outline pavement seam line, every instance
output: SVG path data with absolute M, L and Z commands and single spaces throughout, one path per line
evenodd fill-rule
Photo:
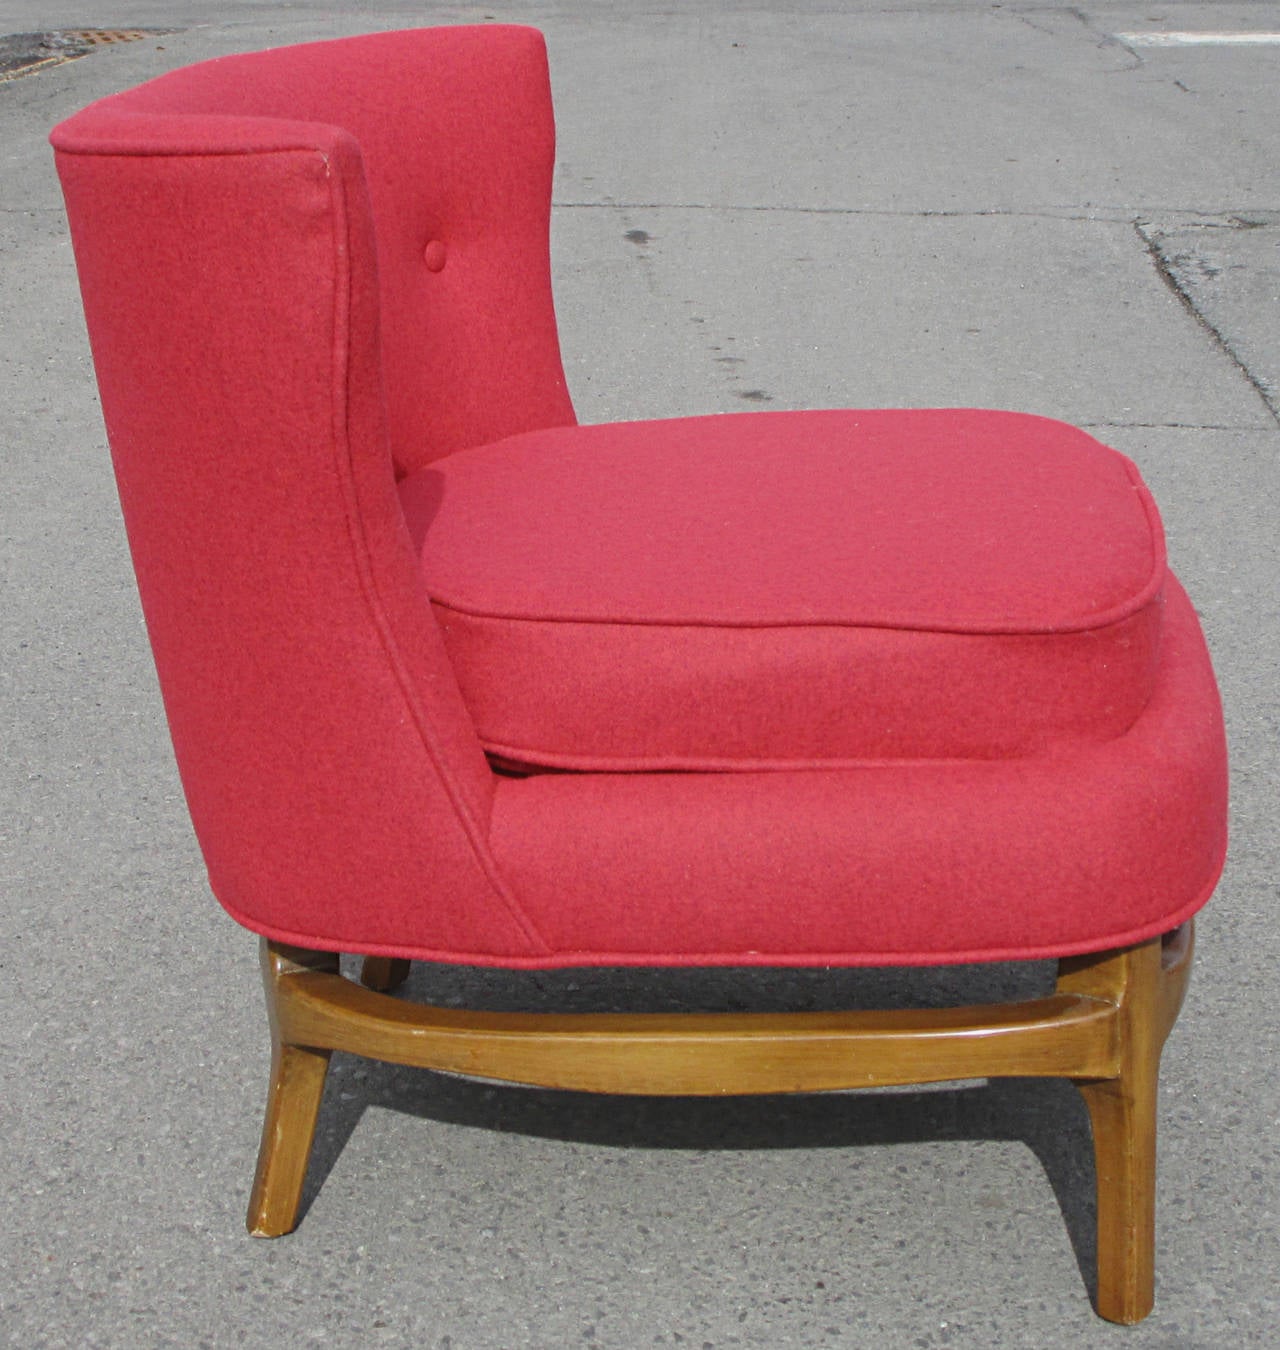
M 1204 330 L 1259 396 L 1273 420 L 1280 424 L 1280 409 L 1265 386 L 1236 351 L 1229 340 L 1197 306 L 1189 291 L 1184 288 L 1160 247 L 1160 232 L 1150 227 L 1150 222 L 1137 218 L 1131 224 L 1162 282 L 1187 312 Z
M 1132 214 L 1120 208 L 1106 208 L 1107 214 L 1083 214 L 1070 207 L 1036 210 L 1018 210 L 1002 208 L 969 208 L 909 209 L 700 202 L 681 202 L 589 201 L 555 200 L 552 204 L 556 210 L 673 211 L 744 213 L 789 213 L 793 214 L 923 219 L 1014 218 L 1059 220 L 1072 222 L 1128 225 L 1132 223 Z
M 1143 220 L 1153 216 L 1199 217 L 1189 224 L 1233 228 L 1262 228 L 1280 221 L 1280 207 L 1251 207 L 1232 213 L 1179 206 L 1155 205 L 1148 203 L 1100 206 L 1092 208 L 1069 205 L 1034 208 L 902 208 L 749 203 L 610 200 L 598 201 L 556 199 L 551 203 L 555 210 L 648 211 L 676 211 L 742 213 L 783 213 L 900 219 L 980 219 L 995 218 L 1049 220 L 1097 224 L 1117 224 L 1133 227 L 1135 210 Z M 1278 217 L 1276 221 L 1255 219 L 1259 216 Z
M 1261 424 L 1232 425 L 1207 423 L 1120 421 L 1111 420 L 1107 421 L 1084 421 L 1073 423 L 1081 429 L 1109 429 L 1136 430 L 1141 429 L 1215 431 L 1234 433 L 1259 433 L 1270 434 L 1270 428 Z

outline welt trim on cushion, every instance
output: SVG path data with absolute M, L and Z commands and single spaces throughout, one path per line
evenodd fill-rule
M 600 626 L 663 628 L 726 628 L 756 630 L 807 628 L 876 629 L 922 633 L 999 636 L 1067 634 L 1102 628 L 1120 622 L 1141 610 L 1159 594 L 1167 574 L 1162 549 L 1141 589 L 1125 601 L 1075 620 L 1040 625 L 1023 621 L 941 622 L 934 616 L 903 615 L 890 619 L 830 619 L 802 617 L 772 620 L 746 620 L 706 615 L 691 617 L 600 616 L 570 610 L 538 613 L 481 606 L 441 594 L 438 586 L 428 578 L 428 586 L 434 607 L 465 617 L 535 624 L 592 624 Z

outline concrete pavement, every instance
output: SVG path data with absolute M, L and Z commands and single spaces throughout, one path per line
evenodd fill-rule
M 443 1350 L 567 1346 L 1212 1347 L 1280 1344 L 1280 1014 L 1276 1014 L 1280 469 L 1280 47 L 1152 49 L 1115 38 L 1132 30 L 1280 30 L 1278 4 L 771 3 L 656 6 L 547 0 L 484 6 L 290 4 L 0 0 L 0 36 L 49 29 L 175 29 L 0 82 L 0 451 L 3 467 L 5 774 L 0 832 L 0 1032 L 5 1054 L 0 1116 L 0 1336 L 13 1346 L 428 1346 Z M 1163 1061 L 1157 1311 L 1131 1332 L 1095 1320 L 1080 1270 L 1091 1245 L 1087 1125 L 1072 1088 L 1052 1083 L 759 1103 L 616 1101 L 487 1087 L 342 1060 L 332 1072 L 302 1226 L 291 1239 L 255 1244 L 242 1232 L 265 1083 L 267 1046 L 253 941 L 210 900 L 174 770 L 116 508 L 47 129 L 90 99 L 200 58 L 312 38 L 489 17 L 535 23 L 548 35 L 560 136 L 554 231 L 555 280 L 567 370 L 582 420 L 805 406 L 986 405 L 1045 413 L 1083 425 L 1137 459 L 1162 506 L 1174 565 L 1201 611 L 1224 691 L 1233 756 L 1233 849 L 1219 894 L 1204 916 L 1192 993 Z M 526 1006 L 624 997 L 714 1004 L 725 977 L 633 977 L 621 996 L 597 974 L 468 980 L 440 975 L 419 992 Z M 869 977 L 782 974 L 752 980 L 753 1004 L 827 1006 L 867 992 Z M 978 986 L 1044 981 L 1035 968 L 969 976 Z M 955 990 L 921 976 L 924 997 Z

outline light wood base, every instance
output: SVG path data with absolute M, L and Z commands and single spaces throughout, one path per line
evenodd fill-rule
M 1161 940 L 1061 961 L 1054 994 L 1018 1003 L 932 1010 L 813 1013 L 564 1014 L 471 1012 L 402 1002 L 377 991 L 395 988 L 408 973 L 408 962 L 366 957 L 361 986 L 340 976 L 337 956 L 264 941 L 261 951 L 274 1050 L 268 1104 L 248 1223 L 257 1236 L 278 1236 L 294 1228 L 329 1056 L 335 1049 L 386 1061 L 529 1085 L 613 1094 L 728 1095 L 805 1092 L 1004 1076 L 1068 1077 L 1077 1083 L 1087 1104 L 1093 1128 L 1098 1192 L 1098 1313 L 1109 1320 L 1132 1324 L 1150 1312 L 1153 1296 L 1156 1085 L 1160 1052 L 1182 1002 L 1190 970 L 1193 931 L 1189 923 Z

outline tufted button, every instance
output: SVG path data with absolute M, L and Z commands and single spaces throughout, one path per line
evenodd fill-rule
M 439 240 L 431 240 L 425 247 L 423 258 L 424 264 L 429 271 L 437 273 L 444 268 L 446 257 L 445 245 Z

